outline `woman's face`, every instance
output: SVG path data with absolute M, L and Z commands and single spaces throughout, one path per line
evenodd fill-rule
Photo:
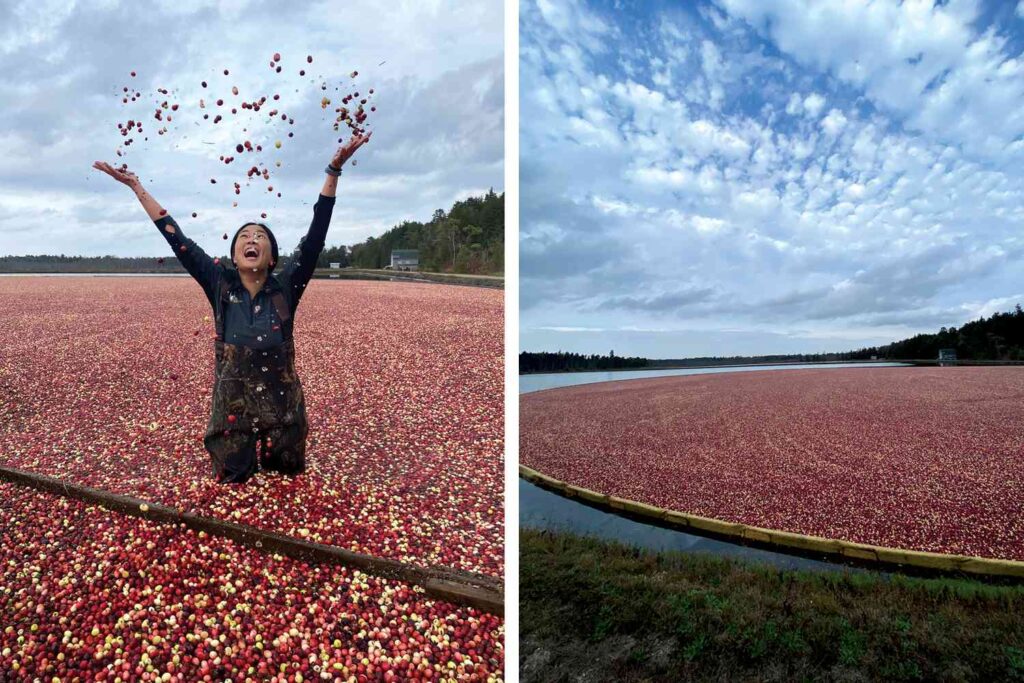
M 258 225 L 246 225 L 239 234 L 235 244 L 234 261 L 238 269 L 257 270 L 265 270 L 269 268 L 272 258 L 272 250 L 269 238 L 265 230 Z

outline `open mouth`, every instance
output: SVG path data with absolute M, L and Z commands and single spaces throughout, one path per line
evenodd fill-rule
M 259 251 L 257 247 L 253 246 L 247 246 L 243 252 L 243 256 L 247 259 L 259 259 Z

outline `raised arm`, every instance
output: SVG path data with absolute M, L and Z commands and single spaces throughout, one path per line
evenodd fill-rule
M 117 169 L 104 162 L 96 161 L 94 166 L 132 189 L 149 216 L 154 222 L 173 250 L 175 255 L 189 273 L 202 287 L 208 299 L 213 303 L 218 268 L 211 258 L 193 241 L 185 236 L 176 222 L 145 189 L 135 174 L 123 168 Z
M 314 214 L 308 233 L 301 239 L 297 248 L 292 254 L 288 265 L 282 273 L 282 278 L 291 291 L 293 307 L 297 305 L 316 267 L 317 262 L 324 247 L 336 197 L 336 191 L 341 168 L 360 146 L 368 142 L 373 133 L 371 132 L 363 136 L 354 136 L 336 151 L 325 170 L 326 176 L 319 198 L 314 207 Z
M 206 254 L 198 244 L 184 235 L 175 220 L 169 214 L 154 220 L 155 224 L 167 241 L 175 255 L 186 270 L 202 287 L 209 301 L 213 306 L 219 268 L 210 256 Z
M 286 267 L 283 271 L 281 278 L 285 286 L 290 289 L 292 307 L 296 306 L 315 270 L 317 261 L 325 245 L 326 236 L 330 223 L 336 196 L 322 193 L 313 208 L 314 214 L 307 234 L 301 238 L 298 246 L 292 254 Z M 337 179 L 332 177 L 335 184 Z

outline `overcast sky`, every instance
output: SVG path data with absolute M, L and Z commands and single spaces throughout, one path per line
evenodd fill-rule
M 628 3 L 521 0 L 521 349 L 562 350 L 657 357 L 807 352 L 860 348 L 963 322 L 1024 303 L 1024 59 L 1024 5 L 999 2 L 841 2 L 734 0 Z
M 313 208 L 340 133 L 332 131 L 334 108 L 353 80 L 362 97 L 373 87 L 372 141 L 357 153 L 358 165 L 344 169 L 327 244 L 351 244 L 381 233 L 403 220 L 429 220 L 433 210 L 488 190 L 503 191 L 503 13 L 501 0 L 377 2 L 269 2 L 176 0 L 167 2 L 36 0 L 11 2 L 0 2 L 0 194 L 0 255 L 49 253 L 166 256 L 167 247 L 130 189 L 90 167 L 94 161 L 126 162 L 187 233 L 211 253 L 227 253 L 221 235 L 266 212 L 283 250 L 292 250 L 309 225 Z M 269 164 L 273 194 L 259 181 L 235 197 L 232 187 L 257 160 Z M 143 133 L 120 159 L 115 153 L 123 139 L 116 126 L 131 119 L 143 122 Z M 158 136 L 154 112 L 162 100 L 181 103 L 165 136 Z M 233 147 L 246 139 L 264 146 L 261 155 L 238 155 Z M 236 106 L 264 95 L 269 99 L 257 115 Z M 267 123 L 271 103 L 295 121 Z M 121 104 L 124 86 L 143 92 L 140 101 Z M 275 52 L 282 54 L 280 75 L 268 66 Z M 237 161 L 226 166 L 217 157 L 231 154 Z M 325 94 L 333 98 L 326 112 L 319 103 Z M 226 116 L 216 127 L 211 121 L 216 111 Z M 156 93 L 157 87 L 170 90 L 169 98 Z M 232 102 L 240 114 L 229 115 Z

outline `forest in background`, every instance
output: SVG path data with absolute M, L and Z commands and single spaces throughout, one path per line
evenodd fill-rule
M 390 254 L 393 249 L 419 249 L 419 269 L 424 271 L 492 275 L 501 275 L 504 269 L 504 193 L 498 195 L 492 189 L 482 197 L 473 197 L 455 203 L 448 212 L 438 209 L 427 223 L 406 221 L 377 237 L 372 237 L 350 248 L 350 261 L 352 266 L 362 268 L 382 268 L 390 263 Z
M 406 221 L 392 228 L 381 235 L 351 246 L 341 245 L 326 246 L 318 260 L 318 267 L 328 268 L 331 263 L 338 263 L 340 267 L 381 268 L 390 264 L 390 254 L 393 249 L 419 249 L 420 270 L 426 271 L 469 274 L 502 275 L 504 266 L 504 194 L 496 194 L 493 189 L 481 197 L 473 197 L 457 202 L 447 211 L 438 208 L 427 223 Z M 185 273 L 184 267 L 169 253 L 162 260 L 155 257 L 139 257 L 44 255 L 0 256 L 0 273 Z M 288 256 L 283 252 L 279 268 L 287 264 Z M 218 256 L 226 261 L 230 260 L 226 253 Z
M 596 369 L 689 367 L 762 363 L 783 363 L 878 360 L 936 360 L 940 349 L 955 349 L 958 360 L 1024 361 L 1024 311 L 1018 303 L 1013 311 L 998 313 L 966 323 L 960 327 L 942 327 L 937 333 L 921 334 L 886 345 L 842 352 L 811 354 L 786 354 L 755 356 L 703 357 L 672 359 L 618 358 L 613 353 L 609 356 L 585 355 L 564 352 L 550 353 L 525 352 L 520 354 L 520 373 L 543 372 L 561 372 Z

